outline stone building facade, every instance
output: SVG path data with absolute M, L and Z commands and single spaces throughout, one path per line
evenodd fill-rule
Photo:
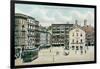
M 47 30 L 46 27 L 40 26 L 40 46 L 46 46 L 50 45 L 50 44 L 51 38 L 50 40 L 51 36 L 50 34 Z
M 85 31 L 80 28 L 76 26 L 71 30 L 70 29 L 69 36 L 69 51 L 70 49 L 71 53 L 75 53 L 77 54 L 80 53 L 78 54 L 82 53 L 80 54 L 86 53 L 86 50 L 85 41 L 86 43 L 85 38 Z
M 19 52 L 20 50 L 20 52 L 26 48 L 31 48 L 40 46 L 39 45 L 40 38 L 39 29 L 39 23 L 36 19 L 35 21 L 35 18 L 22 14 L 18 13 L 16 13 L 15 16 L 15 52 Z

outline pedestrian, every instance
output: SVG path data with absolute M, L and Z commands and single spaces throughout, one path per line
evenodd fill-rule
M 57 50 L 56 55 L 59 55 L 59 52 Z
M 51 53 L 51 48 L 50 51 Z

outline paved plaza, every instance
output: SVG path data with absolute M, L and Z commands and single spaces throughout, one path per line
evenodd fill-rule
M 15 60 L 15 64 L 16 66 L 19 65 L 29 65 L 42 64 L 58 63 L 63 63 L 74 62 L 87 61 L 93 61 L 94 59 L 94 46 L 90 46 L 92 47 L 89 47 L 87 52 L 85 53 L 87 54 L 81 54 L 83 55 L 79 54 L 75 54 L 70 51 L 70 54 L 66 56 L 65 54 L 64 56 L 64 48 L 62 47 L 52 47 L 47 49 L 43 49 L 39 51 L 39 57 L 31 62 L 23 63 L 21 58 L 20 60 L 20 58 Z M 59 52 L 58 54 L 56 53 Z

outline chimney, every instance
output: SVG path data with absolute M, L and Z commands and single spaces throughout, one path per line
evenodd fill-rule
M 85 18 L 84 22 L 84 26 L 88 25 L 87 24 L 87 20 Z

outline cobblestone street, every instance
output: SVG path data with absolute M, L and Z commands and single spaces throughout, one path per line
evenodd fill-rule
M 40 50 L 39 53 L 39 57 L 31 62 L 25 63 L 22 62 L 22 59 L 16 59 L 15 61 L 16 65 L 27 65 L 34 64 L 32 65 L 39 64 L 43 64 L 56 63 L 62 63 L 66 62 L 64 63 L 70 62 L 74 62 L 87 61 L 93 61 L 94 59 L 94 46 L 93 46 L 89 47 L 89 48 L 86 54 L 80 55 L 82 54 L 77 54 L 77 55 L 70 52 L 71 53 L 67 56 L 64 55 L 64 52 L 63 47 L 56 47 L 45 49 Z M 56 52 L 58 52 L 59 50 L 59 54 L 57 56 Z

